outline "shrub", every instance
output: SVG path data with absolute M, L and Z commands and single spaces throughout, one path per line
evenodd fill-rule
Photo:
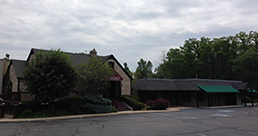
M 136 100 L 140 101 L 142 100 L 138 97 L 134 95 L 122 95 L 129 98 L 137 99 Z
M 156 110 L 164 110 L 169 107 L 170 103 L 169 101 L 163 98 L 159 98 L 161 99 L 157 99 L 154 101 L 148 100 L 146 103 L 146 105 L 150 107 L 151 109 Z
M 146 106 L 146 110 L 151 110 L 150 106 Z
M 144 103 L 138 101 L 137 97 L 129 95 L 124 95 L 120 97 L 120 100 L 123 101 L 133 108 L 133 110 L 140 110 L 144 107 Z
M 69 105 L 69 109 L 68 110 L 69 112 L 74 114 L 78 114 L 82 112 L 80 105 L 80 102 L 77 100 L 72 101 Z
M 38 111 L 45 108 L 45 107 L 40 104 L 39 102 L 32 100 L 30 101 L 22 101 L 21 103 L 22 111 L 29 109 L 33 111 L 34 112 Z
M 82 110 L 83 112 L 92 114 L 95 113 L 107 113 L 112 112 L 112 109 L 111 100 L 107 99 L 108 98 L 103 98 L 103 96 L 101 95 L 86 95 L 81 97 L 81 104 Z
M 112 107 L 112 112 L 117 112 L 118 110 L 114 107 Z
M 250 97 L 246 96 L 245 97 L 246 103 L 252 103 L 252 99 Z M 242 100 L 244 103 L 244 97 L 243 95 Z M 257 102 L 254 98 L 253 101 L 253 102 Z
M 79 101 L 80 99 L 80 97 L 66 97 L 68 98 L 61 99 L 55 102 L 54 103 L 56 109 L 64 110 L 68 110 L 67 111 L 71 108 L 71 105 L 70 104 L 74 101 Z
M 32 110 L 31 109 L 27 109 L 23 111 L 20 117 L 21 118 L 30 118 L 34 116 L 34 114 Z

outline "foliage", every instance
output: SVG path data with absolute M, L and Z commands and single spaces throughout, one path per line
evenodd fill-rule
M 139 101 L 141 101 L 141 100 L 138 96 L 132 95 L 122 95 L 125 97 L 135 99 Z
M 128 74 L 129 74 L 132 78 L 133 74 L 130 70 L 127 63 L 125 61 L 124 66 L 124 68 Z
M 250 97 L 246 96 L 245 95 L 245 99 L 246 103 L 252 103 L 252 99 Z M 242 102 L 244 102 L 244 96 L 242 96 Z M 253 101 L 253 102 L 257 102 L 254 98 Z
M 41 105 L 38 101 L 32 100 L 30 101 L 22 101 L 21 104 L 22 111 L 30 109 L 31 110 L 34 112 L 41 110 L 47 107 Z
M 20 117 L 21 118 L 32 118 L 34 116 L 34 112 L 30 109 L 27 109 L 23 111 Z
M 81 99 L 81 104 L 82 110 L 84 113 L 88 113 L 92 114 L 97 113 L 107 113 L 112 112 L 112 109 L 111 100 L 107 99 L 108 98 L 103 98 L 103 96 L 102 95 L 98 95 L 88 94 L 89 95 L 82 96 Z
M 236 74 L 238 79 L 240 79 L 244 81 L 248 81 L 251 85 L 252 84 L 256 86 L 253 86 L 257 88 L 258 86 L 256 83 L 258 82 L 258 77 L 257 79 L 258 74 L 258 70 L 257 72 L 258 66 L 258 53 L 255 49 L 251 49 L 247 51 L 242 55 L 238 57 L 233 61 L 233 65 L 232 69 L 234 74 Z
M 155 77 L 159 78 L 178 79 L 192 78 L 215 79 L 235 80 L 236 79 L 249 82 L 253 85 L 258 83 L 256 74 L 257 68 L 258 36 L 258 32 L 250 31 L 249 33 L 241 32 L 233 36 L 217 38 L 210 39 L 212 38 L 201 37 L 198 41 L 196 38 L 192 38 L 185 40 L 184 45 L 177 48 L 172 48 L 167 52 L 166 56 L 155 70 Z M 257 89 L 258 85 L 255 85 Z
M 64 98 L 54 102 L 55 108 L 61 110 L 69 110 L 70 106 L 70 104 L 74 101 L 80 101 L 80 97 L 67 97 L 65 98 Z
M 63 110 L 42 110 L 35 112 L 31 111 L 33 110 L 28 109 L 26 110 L 24 110 L 19 118 L 44 118 L 48 117 L 61 116 L 65 116 L 70 115 L 72 114 L 68 112 Z
M 133 110 L 140 110 L 144 107 L 144 103 L 143 103 L 138 100 L 140 99 L 136 97 L 131 95 L 130 96 L 128 95 L 122 95 L 120 98 L 121 101 L 123 101 L 133 108 Z
M 110 85 L 108 81 L 110 77 L 111 77 L 114 75 L 114 71 L 107 63 L 107 62 L 103 64 L 102 59 L 97 57 L 98 56 L 91 56 L 91 59 L 87 62 L 76 66 L 76 70 L 78 74 L 78 78 L 77 87 L 85 93 L 83 94 L 104 94 L 104 90 L 105 92 L 109 87 Z
M 118 110 L 114 107 L 112 105 L 112 112 L 117 112 Z
M 156 99 L 155 101 L 149 100 L 146 102 L 146 105 L 150 107 L 151 109 L 156 110 L 164 110 L 168 108 L 170 104 L 171 103 L 167 100 L 163 98 L 159 98 L 161 99 Z
M 146 106 L 146 110 L 151 110 L 150 106 Z
M 153 66 L 151 62 L 149 60 L 148 62 L 144 60 L 143 61 L 142 57 L 138 63 L 137 61 L 138 65 L 134 74 L 134 77 L 137 79 L 143 78 L 147 78 L 151 77 L 153 73 L 152 72 L 152 68 Z
M 72 101 L 69 105 L 69 107 L 68 111 L 73 114 L 78 114 L 82 113 L 82 108 L 81 110 L 80 102 L 77 100 Z
M 34 95 L 35 100 L 42 102 L 47 102 L 52 103 L 55 99 L 64 97 L 68 95 L 69 95 L 70 90 L 74 89 L 76 78 L 76 74 L 73 66 L 72 65 L 72 61 L 71 57 L 67 54 L 58 49 L 59 50 L 52 50 L 43 52 L 43 51 L 36 53 L 35 57 L 26 67 L 24 71 L 23 79 L 26 81 L 27 89 L 32 95 Z

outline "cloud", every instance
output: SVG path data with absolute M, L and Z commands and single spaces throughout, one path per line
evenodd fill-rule
M 258 27 L 256 22 L 258 17 L 257 1 L 249 0 L 248 1 L 234 0 L 225 1 L 213 0 L 208 1 L 202 0 L 193 1 L 191 0 L 139 0 L 135 1 L 103 0 L 89 0 L 85 1 L 81 0 L 76 0 L 72 1 L 66 0 L 37 1 L 31 0 L 21 0 L 17 1 L 7 0 L 2 0 L 0 3 L 0 16 L 1 20 L 0 25 L 0 53 L 4 58 L 4 54 L 11 53 L 11 58 L 22 59 L 26 58 L 31 47 L 48 49 L 55 48 L 60 48 L 65 51 L 74 52 L 82 52 L 96 48 L 98 54 L 103 55 L 114 54 L 121 63 L 127 62 L 131 70 L 135 70 L 138 61 L 142 58 L 150 60 L 154 63 L 160 55 L 162 50 L 168 50 L 170 48 L 175 48 L 183 45 L 185 40 L 192 38 L 208 37 L 213 38 L 218 38 L 224 36 L 234 35 L 242 31 L 248 32 L 252 30 L 256 31 Z

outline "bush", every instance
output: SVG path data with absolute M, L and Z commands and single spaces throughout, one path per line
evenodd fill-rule
M 67 110 L 68 111 L 71 107 L 71 105 L 70 104 L 74 101 L 79 101 L 80 99 L 80 97 L 66 97 L 68 98 L 61 99 L 55 102 L 54 103 L 56 109 L 63 110 Z
M 31 109 L 27 109 L 23 111 L 20 117 L 21 118 L 32 118 L 34 115 L 33 111 Z
M 77 100 L 72 101 L 69 105 L 69 109 L 68 110 L 69 112 L 74 114 L 78 114 L 82 112 L 80 105 L 80 102 Z
M 112 109 L 111 100 L 107 99 L 108 98 L 103 98 L 103 96 L 101 95 L 86 95 L 82 97 L 81 98 L 81 104 L 82 110 L 83 112 L 92 114 L 97 113 L 107 113 L 112 112 Z
M 41 105 L 39 102 L 32 100 L 30 101 L 22 101 L 21 104 L 22 111 L 29 109 L 33 111 L 34 112 L 38 111 L 47 107 Z
M 133 108 L 133 110 L 140 110 L 144 107 L 144 103 L 138 101 L 139 99 L 139 98 L 134 96 L 128 95 L 124 95 L 120 97 L 120 100 L 123 101 Z
M 146 105 L 150 107 L 151 109 L 156 110 L 164 110 L 168 108 L 170 104 L 171 103 L 167 100 L 163 98 L 159 98 L 161 99 L 156 99 L 155 101 L 149 100 L 146 102 Z
M 142 100 L 138 97 L 134 95 L 122 95 L 128 98 L 132 98 L 137 100 L 140 101 Z
M 146 106 L 146 110 L 151 110 L 150 106 Z
M 246 96 L 245 95 L 246 100 L 245 98 L 246 102 L 247 103 L 252 103 L 252 99 L 250 97 Z M 244 102 L 244 95 L 242 98 L 242 102 Z M 257 102 L 254 98 L 253 101 L 253 102 Z
M 112 107 L 112 112 L 117 112 L 118 110 L 114 107 Z

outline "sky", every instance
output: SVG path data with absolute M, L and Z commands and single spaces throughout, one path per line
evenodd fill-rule
M 154 64 L 153 69 L 158 66 L 160 56 L 171 48 L 177 48 L 184 45 L 184 41 L 190 38 L 202 38 L 200 37 L 219 38 L 225 36 L 233 36 L 242 31 L 247 33 L 258 30 L 258 0 L 158 0 L 0 0 L 0 58 L 4 58 L 6 54 L 10 54 L 10 59 L 26 60 L 31 48 L 46 49 L 61 49 L 62 51 L 78 53 L 87 52 L 95 48 L 98 54 L 102 56 L 113 54 L 122 65 L 126 61 L 131 71 L 135 71 L 138 61 L 142 58 L 147 61 L 149 60 Z

